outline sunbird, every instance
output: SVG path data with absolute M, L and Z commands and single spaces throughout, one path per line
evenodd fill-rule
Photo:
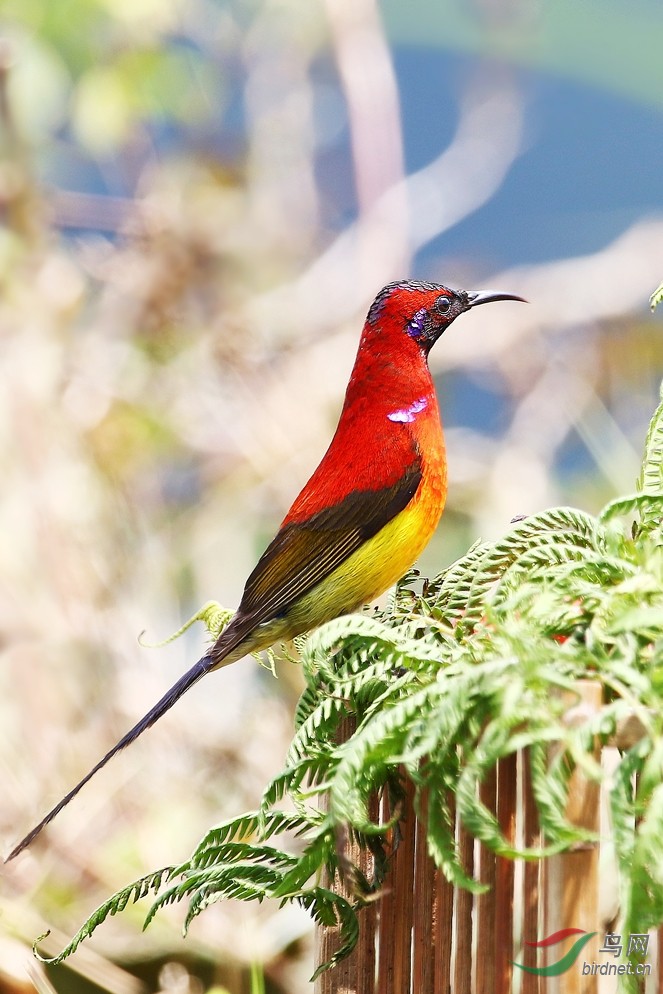
M 501 300 L 524 300 L 512 294 L 455 290 L 436 283 L 401 281 L 388 284 L 378 294 L 368 312 L 336 431 L 322 461 L 293 503 L 276 534 L 248 578 L 237 612 L 212 646 L 16 846 L 7 860 L 21 853 L 109 760 L 147 730 L 207 673 L 317 627 L 334 618 L 354 611 L 386 591 L 411 567 L 429 541 L 440 520 L 447 493 L 447 467 L 442 426 L 427 355 L 456 317 L 478 305 Z

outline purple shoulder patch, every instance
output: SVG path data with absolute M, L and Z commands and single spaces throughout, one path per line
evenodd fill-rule
M 426 398 L 419 398 L 406 408 L 397 410 L 386 415 L 391 422 L 411 423 L 414 422 L 417 414 L 426 409 L 428 403 Z

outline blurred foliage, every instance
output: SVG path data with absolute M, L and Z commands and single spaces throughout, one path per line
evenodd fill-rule
M 473 37 L 463 41 L 464 12 L 449 5 L 449 30 L 438 40 L 442 19 L 424 7 L 405 24 L 393 4 L 376 5 L 288 0 L 3 0 L 0 4 L 0 462 L 0 575 L 2 835 L 8 845 L 150 705 L 201 649 L 192 634 L 157 654 L 137 649 L 138 632 L 154 643 L 212 595 L 228 605 L 238 603 L 244 577 L 328 443 L 367 304 L 382 283 L 408 275 L 463 274 L 468 287 L 489 270 L 489 231 L 472 260 L 412 255 L 495 194 L 521 151 L 526 93 L 493 62 L 483 63 L 457 99 L 458 132 L 440 139 L 439 159 L 408 176 L 392 47 L 398 38 L 507 55 L 492 5 L 472 5 Z M 431 575 L 480 535 L 495 537 L 514 514 L 568 501 L 596 509 L 637 470 L 637 446 L 663 362 L 657 321 L 637 315 L 655 283 L 663 225 L 645 218 L 596 255 L 496 275 L 490 280 L 533 301 L 525 315 L 496 317 L 489 334 L 450 338 L 433 358 L 448 430 L 452 486 L 445 523 L 422 563 Z M 249 661 L 197 693 L 87 791 L 77 808 L 53 825 L 44 844 L 7 872 L 0 939 L 0 992 L 34 989 L 23 966 L 30 941 L 52 920 L 68 930 L 122 881 L 197 837 L 209 822 L 254 806 L 286 748 L 302 679 L 298 667 L 282 664 L 277 682 Z M 251 962 L 264 962 L 267 991 L 300 991 L 310 970 L 310 931 L 305 913 L 219 906 L 202 918 L 186 948 L 191 990 L 248 990 Z M 137 935 L 138 916 L 104 931 L 104 947 L 92 965 L 79 953 L 79 974 L 107 991 L 138 990 L 182 989 L 164 967 L 181 957 L 178 917 L 165 914 L 144 938 Z M 547 12 L 545 51 L 582 69 L 587 50 L 556 43 Z M 642 93 L 643 68 L 621 84 Z M 52 980 L 57 990 L 73 990 L 69 971 Z M 431 191 L 454 190 L 454 197 L 431 199 Z M 639 13 L 627 28 L 640 31 Z

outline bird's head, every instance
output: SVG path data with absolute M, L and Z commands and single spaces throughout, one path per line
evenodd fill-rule
M 510 294 L 489 291 L 477 292 L 454 290 L 439 284 L 411 281 L 390 283 L 382 289 L 375 299 L 368 313 L 365 331 L 390 335 L 405 335 L 419 346 L 423 353 L 427 354 L 449 325 L 461 314 L 480 304 L 502 300 L 524 301 L 524 298 Z

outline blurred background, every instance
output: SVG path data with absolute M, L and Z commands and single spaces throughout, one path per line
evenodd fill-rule
M 420 566 L 435 574 L 477 538 L 498 537 L 513 516 L 568 502 L 596 512 L 610 496 L 633 489 L 645 432 L 663 372 L 662 318 L 649 313 L 648 298 L 663 277 L 662 155 L 663 151 L 663 9 L 652 0 L 470 0 L 66 0 L 0 0 L 0 640 L 0 834 L 5 852 L 165 690 L 206 644 L 201 625 L 163 650 L 138 646 L 165 637 L 210 598 L 236 606 L 247 574 L 326 447 L 336 421 L 366 309 L 383 283 L 408 277 L 521 294 L 531 302 L 479 309 L 456 324 L 431 356 L 449 441 L 449 509 Z M 29 952 L 34 937 L 52 927 L 45 951 L 57 952 L 96 905 L 135 876 L 185 858 L 209 825 L 253 807 L 285 756 L 301 676 L 290 662 L 279 664 L 277 681 L 251 659 L 198 685 L 160 724 L 103 772 L 25 855 L 3 871 L 0 899 L 0 992 L 248 992 L 250 964 L 259 963 L 271 994 L 307 991 L 313 963 L 309 920 L 287 909 L 222 905 L 209 909 L 182 941 L 183 908 L 169 909 L 142 935 L 143 905 L 108 923 L 65 967 L 44 971 Z

